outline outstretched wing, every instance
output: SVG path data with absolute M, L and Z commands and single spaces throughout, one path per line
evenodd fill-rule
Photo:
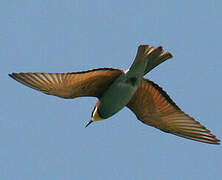
M 161 87 L 149 80 L 143 79 L 142 83 L 127 106 L 129 108 L 135 113 L 138 119 L 144 123 L 157 128 L 165 132 L 171 133 L 175 135 L 201 142 L 213 144 L 219 144 L 219 140 L 207 129 L 197 121 L 188 115 L 183 112 L 162 89 Z
M 9 74 L 10 77 L 23 84 L 29 87 L 40 91 L 46 94 L 57 96 L 64 98 L 72 98 L 84 96 L 89 96 L 100 97 L 107 88 L 119 75 L 124 72 L 118 69 L 106 68 L 101 68 L 99 69 L 95 69 L 87 71 L 68 73 L 15 73 Z

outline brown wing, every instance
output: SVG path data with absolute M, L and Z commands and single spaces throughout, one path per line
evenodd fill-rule
M 160 87 L 151 81 L 146 79 L 143 79 L 142 83 L 131 100 L 127 106 L 129 108 L 135 113 L 138 119 L 144 123 L 157 128 L 161 130 L 175 135 L 194 140 L 206 143 L 215 144 L 219 144 L 219 140 L 207 129 L 197 121 L 188 115 L 183 112 Z
M 102 68 L 100 69 L 96 69 L 87 71 L 70 73 L 15 73 L 9 74 L 10 77 L 23 84 L 29 87 L 40 91 L 46 94 L 57 96 L 64 98 L 73 98 L 83 96 L 93 96 L 99 98 L 106 89 L 122 72 L 121 70 L 109 68 Z

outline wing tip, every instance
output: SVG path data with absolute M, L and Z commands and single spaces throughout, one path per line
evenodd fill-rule
M 221 141 L 217 139 L 217 141 L 212 144 L 218 145 L 222 144 L 219 142 Z
M 220 145 L 220 139 L 219 139 L 214 135 L 212 134 L 214 137 L 212 142 L 211 140 L 212 144 L 219 145 Z
M 204 143 L 216 145 L 220 145 L 220 140 L 216 138 L 212 139 L 214 140 L 195 140 L 203 143 Z
M 178 136 L 188 139 L 203 143 L 209 144 L 220 145 L 220 140 L 216 138 L 216 136 L 210 133 L 209 134 L 208 136 L 201 136 L 197 137 L 199 136 L 194 136 L 190 134 L 186 134 L 180 133 L 176 132 L 178 133 L 171 133 L 173 134 L 177 136 Z
M 14 73 L 9 73 L 8 76 L 15 80 L 16 80 L 16 77 L 18 73 L 16 73 L 12 72 Z
M 15 73 L 9 73 L 8 76 L 12 78 L 13 78 L 13 74 Z

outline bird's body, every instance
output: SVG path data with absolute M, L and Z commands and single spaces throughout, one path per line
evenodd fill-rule
M 139 86 L 144 74 L 145 68 L 147 64 L 147 60 L 146 60 L 139 62 L 135 68 L 132 68 L 128 70 L 123 73 L 111 84 L 109 88 L 105 91 L 100 100 L 100 105 L 98 109 L 99 113 L 100 114 L 102 118 L 106 119 L 108 118 L 119 111 L 124 107 L 126 106 L 133 96 Z
M 121 74 L 117 79 L 107 90 L 103 95 L 100 100 L 100 104 L 98 108 L 98 109 L 100 116 L 104 119 L 106 119 L 110 117 L 119 111 L 128 104 L 128 103 L 136 91 L 142 78 L 138 79 L 134 80 L 137 81 L 135 84 L 133 79 L 131 83 L 131 80 L 128 76 L 127 78 L 127 74 Z
M 126 71 L 109 68 L 101 68 L 82 72 L 68 73 L 15 73 L 9 74 L 12 78 L 27 86 L 40 91 L 46 94 L 52 95 L 64 98 L 73 98 L 85 96 L 93 96 L 98 98 L 99 100 L 96 104 L 92 113 L 92 118 L 88 125 L 92 122 L 107 119 L 119 111 L 126 106 L 134 112 L 139 120 L 140 120 L 144 123 L 157 128 L 165 132 L 171 133 L 182 137 L 202 142 L 213 144 L 219 144 L 219 140 L 207 129 L 191 117 L 183 112 L 172 100 L 162 88 L 148 79 L 144 79 L 143 76 L 157 66 L 173 56 L 169 53 L 164 51 L 161 46 L 157 48 L 146 45 L 141 45 L 138 49 L 136 58 L 130 68 Z

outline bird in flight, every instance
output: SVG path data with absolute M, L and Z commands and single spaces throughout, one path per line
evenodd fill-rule
M 218 139 L 207 129 L 192 117 L 182 111 L 174 102 L 162 88 L 150 80 L 142 77 L 163 62 L 173 57 L 170 53 L 165 51 L 161 46 L 157 47 L 146 45 L 140 45 L 137 50 L 137 54 L 133 63 L 129 69 L 125 71 L 119 69 L 107 68 L 100 68 L 81 72 L 59 73 L 12 73 L 8 75 L 20 83 L 49 95 L 53 95 L 63 98 L 73 98 L 87 96 L 97 97 L 98 101 L 95 105 L 91 118 L 86 127 L 93 122 L 107 119 L 119 111 L 126 106 L 136 115 L 139 120 L 146 124 L 159 129 L 165 132 L 189 139 L 210 144 L 220 144 Z

